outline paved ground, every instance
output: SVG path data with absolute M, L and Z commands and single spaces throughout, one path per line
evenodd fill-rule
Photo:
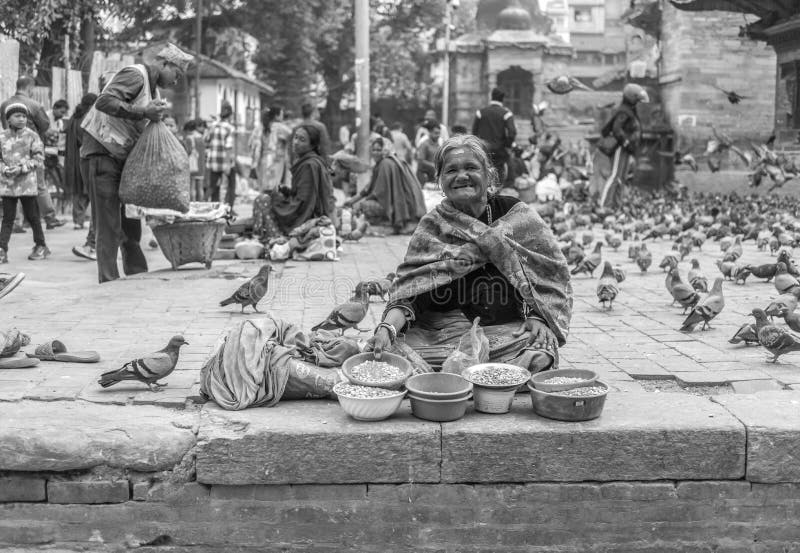
M 199 369 L 222 333 L 242 317 L 237 306 L 221 308 L 217 304 L 257 270 L 259 262 L 217 261 L 209 272 L 196 263 L 174 272 L 158 250 L 146 250 L 151 273 L 98 286 L 94 264 L 71 255 L 71 247 L 82 242 L 84 233 L 72 230 L 70 225 L 47 233 L 53 255 L 44 262 L 27 262 L 31 234 L 13 236 L 10 251 L 11 263 L 0 270 L 27 272 L 27 280 L 12 294 L 0 302 L 0 327 L 16 327 L 32 336 L 30 349 L 49 339 L 61 339 L 71 350 L 96 349 L 103 361 L 93 365 L 44 362 L 32 369 L 0 370 L 0 401 L 35 400 L 82 400 L 107 403 L 149 403 L 182 406 L 188 397 L 196 397 Z M 751 278 L 744 287 L 725 282 L 726 307 L 709 331 L 686 334 L 676 331 L 682 321 L 681 309 L 671 307 L 658 263 L 671 249 L 668 239 L 653 243 L 654 269 L 643 275 L 627 258 L 627 245 L 605 256 L 628 271 L 613 312 L 601 311 L 595 295 L 596 277 L 574 277 L 575 307 L 569 344 L 562 351 L 562 366 L 593 368 L 617 390 L 685 390 L 688 394 L 800 386 L 800 354 L 789 354 L 778 364 L 766 363 L 766 352 L 758 347 L 733 346 L 727 342 L 755 305 L 763 307 L 778 294 L 773 285 Z M 326 316 L 333 304 L 346 298 L 357 281 L 380 276 L 394 269 L 404 254 L 407 237 L 367 238 L 357 243 L 347 243 L 340 262 L 277 264 L 268 295 L 258 307 L 308 328 Z M 101 390 L 96 383 L 98 373 L 120 366 L 124 361 L 163 347 L 172 334 L 182 333 L 191 344 L 184 348 L 177 371 L 166 380 L 170 384 L 164 393 L 154 394 L 138 383 Z M 721 256 L 718 244 L 709 242 L 697 256 L 710 281 L 718 274 L 713 261 Z M 769 262 L 772 257 L 747 243 L 743 261 L 756 263 Z M 376 325 L 384 304 L 374 304 L 364 327 Z M 689 267 L 688 259 L 680 267 L 684 275 Z

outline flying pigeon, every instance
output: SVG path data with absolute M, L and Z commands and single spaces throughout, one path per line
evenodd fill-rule
M 800 339 L 788 332 L 768 322 L 765 312 L 758 308 L 754 308 L 752 314 L 756 320 L 757 333 L 760 344 L 773 355 L 772 362 L 775 364 L 780 356 L 794 351 L 800 351 Z
M 694 307 L 685 320 L 680 330 L 684 332 L 691 332 L 700 322 L 704 322 L 701 330 L 708 328 L 711 329 L 709 322 L 715 318 L 724 308 L 725 302 L 722 290 L 723 279 L 718 276 L 715 280 L 709 295 L 704 298 Z
M 124 380 L 137 380 L 146 384 L 150 390 L 156 392 L 161 390 L 167 384 L 159 384 L 157 381 L 166 377 L 173 372 L 177 364 L 181 346 L 188 345 L 183 336 L 175 335 L 170 340 L 166 347 L 152 354 L 132 360 L 126 363 L 119 369 L 102 373 L 98 382 L 103 388 L 107 388 Z
M 236 290 L 232 296 L 220 302 L 220 306 L 226 306 L 230 304 L 237 303 L 241 305 L 241 311 L 243 314 L 245 306 L 251 305 L 255 312 L 259 312 L 256 306 L 261 299 L 266 295 L 268 288 L 269 273 L 273 270 L 271 264 L 265 264 L 259 270 L 258 274 L 243 284 Z
M 619 293 L 618 284 L 614 271 L 610 262 L 606 261 L 603 268 L 603 272 L 597 284 L 597 296 L 604 309 L 606 308 L 606 302 L 608 302 L 608 308 L 609 310 L 613 308 L 613 302 Z
M 725 94 L 729 102 L 734 105 L 739 104 L 742 100 L 751 98 L 748 96 L 743 96 L 739 94 L 734 91 L 729 91 L 722 88 L 718 86 L 712 84 L 713 87 Z
M 315 326 L 310 330 L 315 331 L 322 329 L 327 330 L 339 330 L 343 336 L 345 329 L 354 328 L 360 332 L 365 332 L 366 330 L 359 329 L 357 325 L 365 318 L 368 311 L 369 301 L 369 294 L 365 288 L 365 284 L 360 282 L 356 286 L 354 294 L 350 300 L 334 308 L 325 320 Z
M 559 95 L 567 94 L 578 89 L 588 91 L 592 91 L 594 89 L 584 84 L 576 78 L 565 75 L 561 75 L 544 83 L 552 93 Z

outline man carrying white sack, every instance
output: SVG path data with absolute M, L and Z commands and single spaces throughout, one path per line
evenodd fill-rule
M 121 246 L 124 274 L 130 275 L 148 271 L 147 262 L 140 246 L 142 229 L 140 220 L 126 217 L 124 206 L 119 199 L 119 189 L 122 170 L 127 158 L 146 125 L 151 121 L 160 121 L 167 104 L 162 101 L 157 88 L 174 88 L 180 81 L 194 58 L 171 43 L 157 54 L 154 64 L 136 64 L 121 69 L 104 88 L 82 125 L 85 134 L 80 153 L 82 178 L 89 183 L 92 215 L 96 230 L 96 249 L 99 283 L 118 279 L 117 252 Z

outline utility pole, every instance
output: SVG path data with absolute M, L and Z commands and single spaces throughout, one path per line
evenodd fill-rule
M 369 0 L 355 0 L 355 55 L 356 101 L 360 119 L 357 138 L 357 154 L 360 160 L 369 164 L 370 109 L 370 77 L 369 54 Z M 366 178 L 359 180 L 359 188 L 368 181 L 369 173 L 361 174 Z
M 200 119 L 200 90 L 201 68 L 201 62 L 200 57 L 202 49 L 202 0 L 196 0 L 196 10 L 195 49 L 196 53 L 195 66 L 195 75 L 194 90 L 195 100 L 194 119 Z
M 449 128 L 449 105 L 450 83 L 450 57 L 449 53 L 450 47 L 450 40 L 452 20 L 452 9 L 458 6 L 458 1 L 454 2 L 451 0 L 446 0 L 444 51 L 444 72 L 443 91 L 442 114 L 441 121 L 445 128 Z

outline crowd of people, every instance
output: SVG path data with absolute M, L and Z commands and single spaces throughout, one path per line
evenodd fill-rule
M 250 167 L 248 173 L 237 157 L 236 123 L 232 105 L 225 100 L 211 122 L 196 118 L 178 126 L 159 90 L 175 87 L 194 58 L 170 43 L 148 64 L 136 64 L 123 68 L 101 84 L 101 94 L 86 94 L 69 116 L 70 105 L 59 98 L 48 111 L 31 97 L 34 81 L 26 76 L 18 80 L 16 93 L 0 105 L 0 197 L 3 203 L 0 230 L 0 263 L 7 263 L 10 235 L 31 229 L 34 244 L 29 259 L 42 260 L 50 254 L 44 232 L 65 224 L 56 215 L 50 190 L 71 201 L 74 229 L 89 227 L 84 243 L 73 248 L 74 255 L 96 261 L 100 283 L 118 279 L 117 255 L 121 249 L 124 274 L 147 272 L 147 263 L 141 247 L 142 221 L 128 217 L 118 194 L 122 168 L 138 137 L 149 122 L 162 121 L 181 141 L 189 158 L 190 200 L 228 203 L 233 214 L 238 190 L 243 185 L 257 192 L 253 207 L 253 234 L 268 246 L 306 227 L 339 227 L 343 209 L 372 225 L 389 227 L 395 233 L 412 234 L 426 211 L 423 188 L 437 186 L 436 156 L 450 136 L 474 136 L 481 140 L 496 176 L 495 189 L 526 202 L 560 200 L 593 201 L 600 208 L 620 206 L 621 194 L 641 132 L 635 105 L 648 99 L 643 89 L 635 85 L 626 85 L 621 105 L 604 129 L 593 157 L 586 142 L 565 145 L 557 134 L 542 127 L 540 116 L 530 139 L 520 145 L 513 113 L 504 105 L 504 91 L 493 88 L 490 102 L 475 112 L 471 129 L 458 124 L 448 130 L 429 109 L 410 139 L 399 121 L 387 126 L 379 115 L 371 119 L 370 165 L 356 158 L 357 135 L 341 128 L 337 148 L 313 103 L 303 103 L 299 120 L 290 125 L 281 106 L 265 109 L 249 140 Z M 372 171 L 366 186 L 356 187 L 357 173 Z

